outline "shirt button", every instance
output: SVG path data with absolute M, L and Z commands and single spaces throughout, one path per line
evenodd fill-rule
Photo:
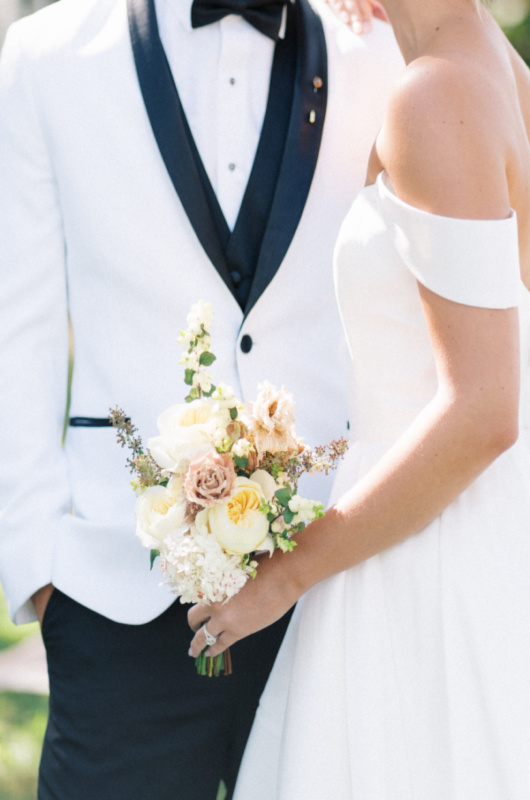
M 229 163 L 228 168 L 230 171 L 234 171 L 236 167 L 235 163 Z
M 248 334 L 244 334 L 241 340 L 240 345 L 242 352 L 246 354 L 250 352 L 252 348 L 253 344 L 252 338 Z
M 235 78 L 231 77 L 229 80 L 230 85 L 234 85 L 236 82 Z
M 232 279 L 235 284 L 239 284 L 241 282 L 242 278 L 241 274 L 238 270 L 234 270 L 230 272 L 230 275 Z

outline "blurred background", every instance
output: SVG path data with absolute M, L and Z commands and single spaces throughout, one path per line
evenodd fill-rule
M 505 30 L 508 36 L 525 60 L 530 66 L 530 0 L 484 0 L 485 4 Z M 33 12 L 56 0 L 0 0 L 0 46 L 3 41 L 7 28 L 11 22 L 22 16 Z
M 15 628 L 10 622 L 0 586 L 0 800 L 36 800 L 36 778 L 41 745 L 46 725 L 48 707 L 45 656 L 37 624 Z M 530 65 L 530 0 L 490 0 L 487 5 L 525 61 Z M 31 13 L 56 0 L 0 0 L 0 47 L 3 42 L 8 26 L 18 18 Z

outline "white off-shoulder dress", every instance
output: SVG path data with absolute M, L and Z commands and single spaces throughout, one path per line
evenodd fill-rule
M 362 190 L 343 225 L 335 254 L 337 294 L 350 349 L 354 377 L 351 404 L 352 445 L 336 476 L 335 499 L 365 473 L 405 430 L 436 392 L 437 383 L 433 358 L 416 282 L 455 302 L 485 308 L 519 307 L 521 335 L 521 430 L 518 442 L 498 459 L 450 506 L 420 533 L 365 562 L 317 585 L 300 600 L 258 710 L 236 789 L 236 800 L 530 800 L 530 497 L 529 362 L 530 296 L 520 281 L 516 216 L 497 221 L 458 220 L 422 212 L 398 199 L 383 172 L 375 184 Z

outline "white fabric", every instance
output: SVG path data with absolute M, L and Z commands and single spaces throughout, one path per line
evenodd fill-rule
M 530 795 L 530 645 L 530 430 L 523 426 L 519 440 L 434 521 L 415 536 L 377 556 L 314 587 L 299 603 L 259 707 L 236 790 L 235 800 L 472 800 L 527 800 Z M 494 285 L 499 272 L 510 286 L 518 270 L 515 221 L 474 222 L 443 219 L 411 208 L 394 197 L 381 178 L 360 194 L 343 224 L 336 251 L 336 288 L 357 381 L 355 442 L 339 471 L 332 496 L 337 498 L 370 469 L 413 420 L 436 390 L 435 370 L 414 272 L 427 282 L 435 275 L 442 294 L 452 296 L 465 290 L 468 303 L 497 306 L 487 279 L 470 287 L 466 274 L 477 252 Z M 443 247 L 413 266 L 395 245 L 396 208 L 409 241 L 436 241 Z M 530 296 L 519 279 L 518 302 L 523 333 L 530 323 Z M 503 256 L 484 248 L 483 237 L 490 243 L 507 232 Z M 452 247 L 450 260 L 441 264 L 448 236 L 461 244 L 462 252 Z M 528 365 L 529 341 L 524 334 L 522 364 Z M 502 302 L 513 304 L 511 293 Z
M 260 33 L 239 16 L 229 15 L 218 22 L 193 30 L 191 26 L 191 0 L 155 0 L 161 38 L 188 122 L 207 173 L 230 229 L 234 227 L 255 156 L 267 104 L 271 68 L 274 51 L 274 41 Z
M 410 206 L 395 195 L 387 175 L 381 171 L 372 189 L 364 194 L 375 194 L 379 202 L 385 204 L 386 214 L 393 229 L 395 246 L 404 262 L 418 280 L 434 292 L 450 300 L 463 304 L 494 308 L 507 308 L 517 305 L 520 285 L 517 222 L 514 211 L 507 219 L 494 221 L 474 220 L 462 220 L 434 215 Z
M 347 412 L 344 386 L 347 363 L 334 296 L 330 257 L 341 221 L 362 183 L 370 148 L 381 122 L 385 99 L 402 62 L 389 28 L 380 22 L 370 37 L 356 38 L 324 8 L 330 88 L 325 130 L 315 174 L 302 218 L 282 266 L 244 322 L 241 309 L 203 251 L 179 201 L 156 146 L 139 88 L 130 45 L 125 0 L 62 0 L 10 28 L 0 63 L 0 415 L 2 434 L 0 465 L 0 579 L 14 617 L 19 623 L 35 617 L 29 596 L 49 581 L 81 603 L 120 622 L 142 623 L 162 612 L 175 598 L 161 587 L 159 571 L 149 572 L 148 554 L 134 538 L 134 498 L 122 451 L 111 429 L 69 429 L 64 451 L 60 444 L 66 394 L 67 304 L 73 324 L 75 353 L 71 416 L 105 417 L 110 406 L 119 405 L 132 417 L 145 440 L 156 433 L 156 415 L 185 396 L 177 337 L 190 306 L 200 298 L 211 301 L 216 314 L 212 332 L 217 361 L 213 371 L 247 401 L 256 395 L 258 383 L 266 379 L 295 393 L 297 432 L 315 445 L 346 434 Z M 331 479 L 316 477 L 301 485 L 301 491 L 327 502 Z M 243 354 L 238 344 L 246 333 L 253 339 L 252 351 Z

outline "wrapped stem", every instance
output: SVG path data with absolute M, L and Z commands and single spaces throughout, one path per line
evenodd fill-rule
M 226 675 L 232 674 L 232 665 L 230 652 L 229 648 L 225 651 L 217 656 L 213 657 L 209 657 L 205 655 L 206 647 L 195 661 L 198 676 L 199 675 L 211 677 L 218 677 L 222 671 Z

